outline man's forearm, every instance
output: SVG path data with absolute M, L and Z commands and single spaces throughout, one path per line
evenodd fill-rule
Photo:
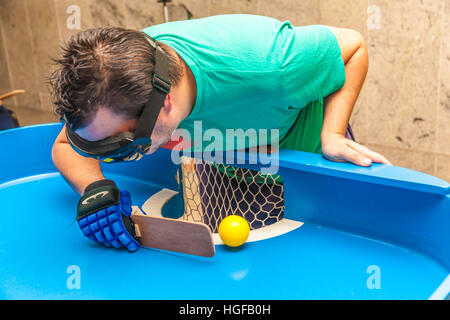
M 100 166 L 97 160 L 85 158 L 79 155 L 74 151 L 72 149 L 70 145 L 66 143 L 60 143 L 55 145 L 52 151 L 53 162 L 55 166 L 61 174 L 76 192 L 82 195 L 86 187 L 93 182 L 103 179 L 105 179 L 101 171 Z
M 82 195 L 86 187 L 93 182 L 104 179 L 98 160 L 83 157 L 73 150 L 65 138 L 65 126 L 56 139 L 52 149 L 52 159 L 55 166 L 61 174 L 76 192 Z
M 364 82 L 368 68 L 368 53 L 364 42 L 362 42 L 350 58 L 345 64 L 345 68 L 346 80 L 344 86 L 339 90 L 330 95 L 324 99 L 324 118 L 322 130 L 322 137 L 327 134 L 345 134 L 353 108 Z
M 392 164 L 385 157 L 345 137 L 345 135 L 353 108 L 360 92 L 366 76 L 368 68 L 368 55 L 364 39 L 360 33 L 354 30 L 329 27 L 336 37 L 340 46 L 342 59 L 344 63 L 346 79 L 344 86 L 324 99 L 324 117 L 321 135 L 321 139 L 322 153 L 325 158 L 335 161 L 348 161 L 361 166 L 369 166 L 374 162 L 388 164 Z

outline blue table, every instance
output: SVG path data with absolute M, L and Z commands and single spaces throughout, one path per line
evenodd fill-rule
M 285 217 L 305 223 L 300 228 L 274 238 L 248 243 L 235 250 L 218 244 L 214 258 L 205 258 L 151 249 L 143 249 L 135 253 L 104 248 L 83 237 L 75 220 L 78 198 L 54 167 L 51 160 L 51 146 L 61 127 L 59 123 L 13 129 L 0 132 L 0 146 L 3 156 L 0 160 L 0 197 L 2 221 L 0 225 L 0 299 L 411 299 L 446 298 L 450 288 L 450 187 L 448 183 L 432 176 L 404 168 L 375 164 L 368 168 L 328 161 L 319 155 L 293 151 L 281 150 L 278 160 L 285 190 Z M 163 188 L 176 189 L 174 177 L 176 167 L 170 160 L 170 150 L 162 150 L 135 163 L 107 165 L 102 168 L 106 176 L 116 181 L 119 187 L 131 191 L 134 204 L 140 205 L 152 194 Z M 235 157 L 245 157 L 249 155 L 239 153 Z

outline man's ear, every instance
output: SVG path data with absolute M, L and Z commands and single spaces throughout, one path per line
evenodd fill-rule
M 171 112 L 173 107 L 171 98 L 170 93 L 166 96 L 163 107 L 165 112 Z

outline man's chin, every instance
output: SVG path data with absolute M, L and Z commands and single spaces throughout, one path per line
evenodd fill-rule
M 146 155 L 150 155 L 157 151 L 159 149 L 160 145 L 154 146 L 153 143 L 149 150 L 144 154 Z
M 172 136 L 170 134 L 169 136 L 163 135 L 167 138 L 162 139 L 158 139 L 158 141 L 156 141 L 152 139 L 152 144 L 150 148 L 145 154 L 147 155 L 152 154 L 156 151 L 161 147 L 163 147 L 163 148 L 173 140 L 171 140 Z

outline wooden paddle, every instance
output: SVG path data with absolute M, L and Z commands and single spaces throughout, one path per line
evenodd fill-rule
M 211 232 L 208 226 L 202 223 L 165 218 L 146 215 L 137 207 L 133 207 L 133 211 L 131 218 L 135 225 L 136 236 L 142 246 L 147 247 L 189 254 L 207 257 L 212 257 L 215 253 L 215 248 Z

